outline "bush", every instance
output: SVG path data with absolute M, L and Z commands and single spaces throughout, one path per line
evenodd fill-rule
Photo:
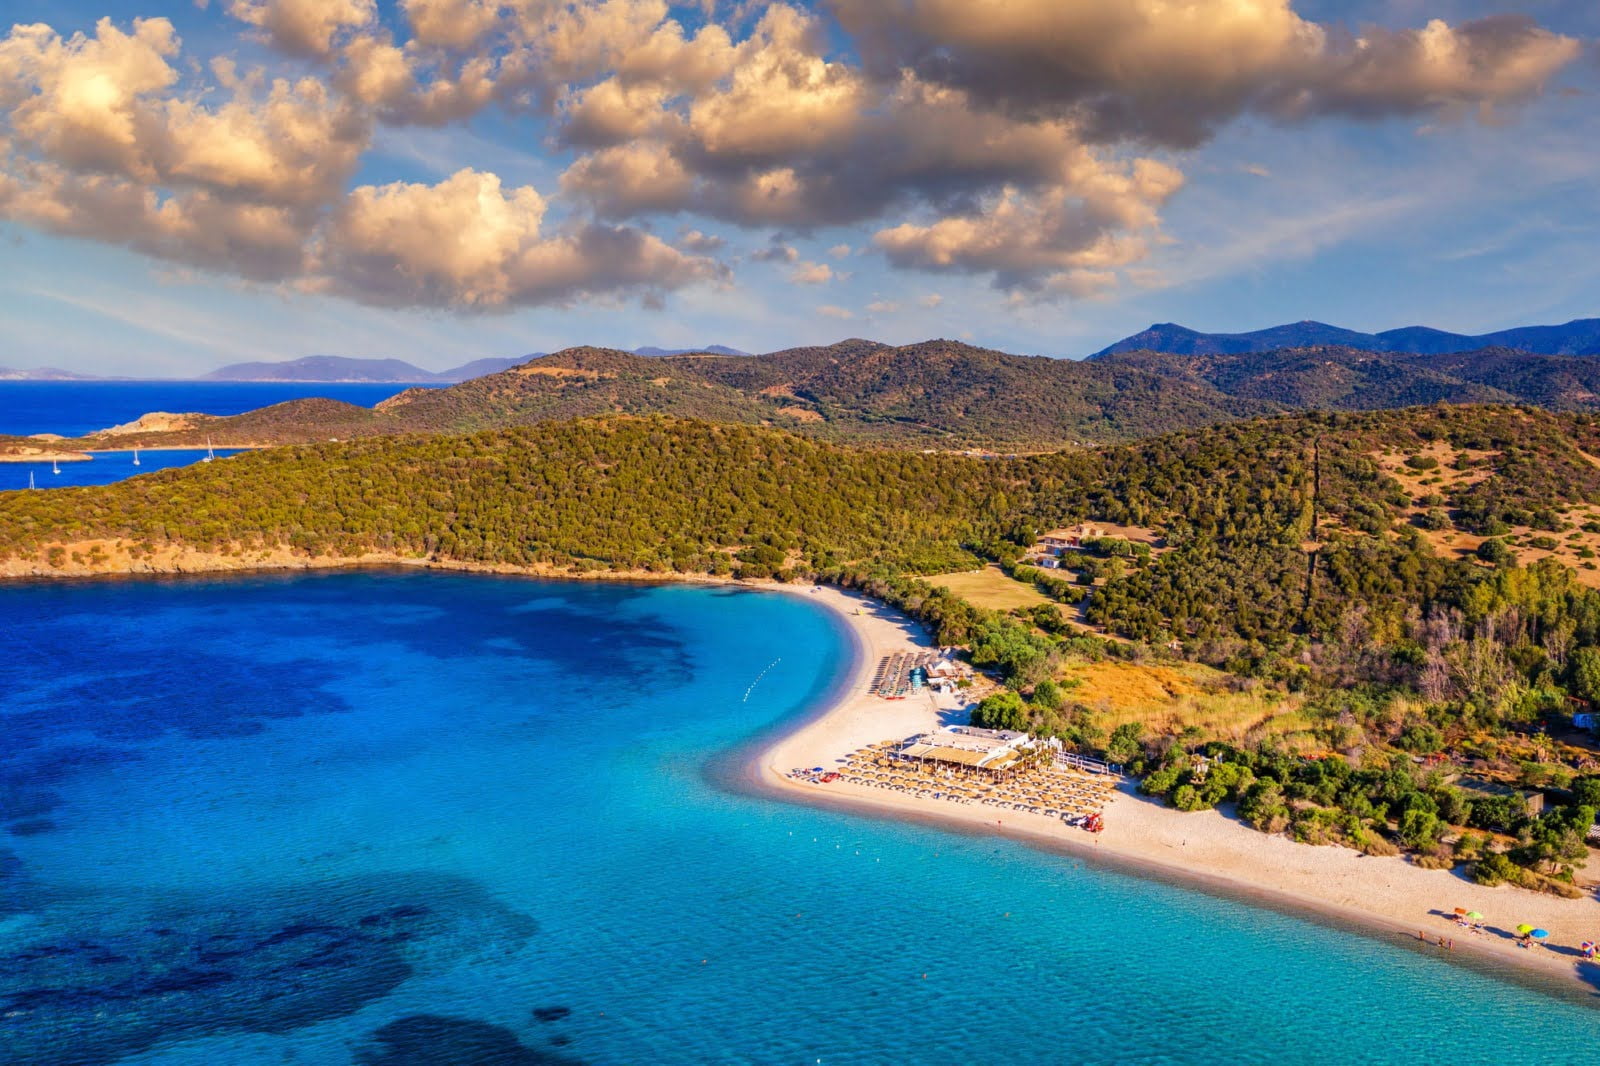
M 1028 721 L 1022 698 L 1018 693 L 1010 689 L 1005 689 L 986 698 L 975 707 L 970 716 L 970 724 L 982 728 L 1023 731 L 1027 729 Z
M 1480 543 L 1476 552 L 1478 558 L 1497 567 L 1507 567 L 1514 566 L 1516 562 L 1516 556 L 1503 539 L 1491 538 Z
M 1476 883 L 1492 887 L 1507 883 L 1520 884 L 1523 871 L 1513 863 L 1504 854 L 1492 852 L 1483 856 L 1474 863 L 1471 876 Z
M 1419 471 L 1436 470 L 1440 465 L 1439 461 L 1431 456 L 1413 455 L 1404 459 L 1404 464 L 1411 469 Z
M 1105 749 L 1107 759 L 1112 763 L 1126 764 L 1132 762 L 1143 753 L 1142 728 L 1136 723 L 1125 723 L 1116 728 L 1112 733 Z

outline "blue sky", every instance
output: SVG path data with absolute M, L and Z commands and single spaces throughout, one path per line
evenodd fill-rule
M 426 368 L 585 343 L 623 347 L 720 343 L 757 351 L 863 335 L 895 343 L 944 336 L 1018 352 L 1078 357 L 1158 320 L 1211 330 L 1242 330 L 1310 317 L 1370 331 L 1417 323 L 1468 332 L 1599 315 L 1600 157 L 1598 10 L 1592 3 L 1252 2 L 1321 36 L 1415 33 L 1437 18 L 1453 30 L 1490 15 L 1528 15 L 1546 36 L 1493 52 L 1463 76 L 1428 68 L 1375 92 L 1336 57 L 1302 85 L 1273 62 L 1256 82 L 1224 71 L 1254 103 L 1208 105 L 1202 133 L 1128 131 L 1130 110 L 1157 126 L 1187 106 L 1182 86 L 1118 75 L 1086 90 L 1055 62 L 1070 43 L 1015 53 L 1037 72 L 999 80 L 977 52 L 965 74 L 916 69 L 920 87 L 997 137 L 1054 138 L 1031 167 L 993 173 L 952 146 L 934 147 L 914 175 L 862 155 L 881 137 L 884 156 L 924 150 L 928 122 L 887 102 L 917 58 L 873 50 L 869 28 L 891 7 L 798 11 L 787 38 L 767 6 L 672 9 L 683 39 L 722 25 L 732 46 L 714 73 L 645 84 L 664 104 L 636 110 L 650 130 L 574 145 L 575 101 L 643 54 L 618 46 L 599 60 L 573 58 L 513 27 L 431 53 L 407 10 L 360 8 L 309 47 L 295 32 L 293 0 L 214 0 L 208 5 L 11 1 L 11 22 L 47 24 L 61 40 L 8 67 L 0 49 L 0 97 L 35 101 L 8 129 L 11 200 L 0 189 L 0 365 L 174 377 L 245 359 L 286 359 L 314 353 L 404 358 Z M 493 98 L 445 121 L 416 119 L 420 96 L 362 100 L 348 158 L 272 160 L 270 181 L 244 171 L 242 141 L 206 142 L 228 92 L 207 67 L 215 58 L 328 87 L 321 108 L 342 107 L 340 79 L 361 39 L 402 45 L 419 94 L 476 55 L 498 64 Z M 182 43 L 166 55 L 174 83 L 127 95 L 141 132 L 157 117 L 170 126 L 123 154 L 124 128 L 61 88 L 94 57 L 69 43 L 105 17 L 129 34 L 135 18 L 166 18 Z M 574 165 L 586 157 L 650 147 L 690 162 L 681 198 L 614 209 Z M 751 206 L 731 172 L 756 157 L 814 183 L 791 207 Z M 81 205 L 109 181 L 176 207 L 205 206 L 178 227 L 157 212 L 135 224 Z M 972 41 L 935 0 L 905 0 L 904 26 L 958 55 Z M 567 80 L 529 82 L 544 102 L 512 98 L 505 54 L 526 45 Z M 240 213 L 265 206 L 294 220 L 269 262 Z M 867 137 L 841 132 L 854 110 L 890 116 Z M 1116 130 L 1082 134 L 1101 105 Z M 419 238 L 411 221 L 431 212 L 441 229 Z M 817 193 L 835 169 L 856 183 Z M 1005 188 L 1017 192 L 1022 224 L 1006 213 Z M 1145 26 L 1163 63 L 1171 40 Z M 754 99 L 726 88 L 757 76 Z M 819 80 L 797 88 L 793 70 Z M 297 177 L 322 166 L 326 181 Z

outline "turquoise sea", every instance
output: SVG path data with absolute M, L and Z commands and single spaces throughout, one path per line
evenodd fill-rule
M 1007 842 L 787 805 L 740 791 L 732 751 L 817 706 L 850 658 L 848 636 L 806 599 L 725 588 L 612 586 L 426 573 L 351 573 L 0 586 L 0 1061 L 24 1066 L 280 1064 L 845 1063 L 1574 1063 L 1592 1056 L 1600 1021 L 1584 989 L 1547 995 L 1417 950 Z

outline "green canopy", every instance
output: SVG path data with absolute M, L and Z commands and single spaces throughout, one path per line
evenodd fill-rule
M 1465 916 L 1467 919 L 1476 921 L 1484 919 L 1483 913 L 1476 911 L 1468 911 Z
M 1523 924 L 1516 927 L 1516 932 L 1520 935 L 1527 935 L 1534 931 L 1533 925 Z

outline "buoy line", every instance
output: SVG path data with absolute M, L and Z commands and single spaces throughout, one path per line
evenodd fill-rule
M 781 662 L 781 657 L 775 659 L 762 670 L 755 678 L 747 689 L 741 701 L 746 703 L 756 687 L 766 674 L 770 670 Z

